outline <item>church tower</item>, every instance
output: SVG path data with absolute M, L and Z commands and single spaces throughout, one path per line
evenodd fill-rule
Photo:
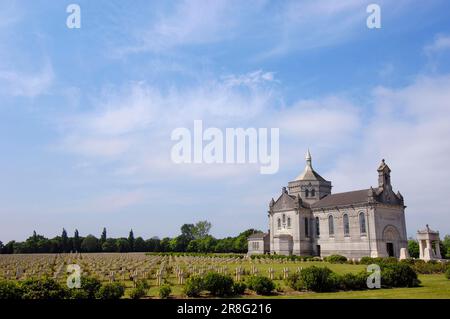
M 391 171 L 388 165 L 386 164 L 384 159 L 382 159 L 381 163 L 378 169 L 377 168 L 378 174 L 378 185 L 380 189 L 387 190 L 392 190 L 391 182 L 390 177 L 390 173 Z
M 306 155 L 306 166 L 304 170 L 295 180 L 288 183 L 288 186 L 290 195 L 295 195 L 300 197 L 303 201 L 307 203 L 312 204 L 316 202 L 326 196 L 331 194 L 331 190 L 332 186 L 330 181 L 327 181 L 323 178 L 316 172 L 314 170 L 312 166 L 312 157 L 308 148 Z

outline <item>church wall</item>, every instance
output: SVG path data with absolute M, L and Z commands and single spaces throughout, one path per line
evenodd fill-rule
M 248 253 L 249 255 L 256 254 L 264 254 L 264 239 L 262 238 L 260 239 L 249 239 L 248 242 Z
M 320 245 L 321 256 L 324 257 L 334 254 L 344 255 L 348 258 L 358 258 L 371 255 L 371 247 L 373 243 L 371 239 L 370 219 L 371 211 L 368 207 L 365 206 L 353 207 L 337 209 L 330 209 L 313 212 L 314 217 L 319 217 L 320 232 L 320 236 L 314 240 L 313 245 L 314 250 L 317 254 L 317 245 Z M 366 233 L 361 233 L 360 226 L 359 215 L 362 211 L 366 217 Z M 348 235 L 344 235 L 344 214 L 347 214 L 349 219 L 349 231 Z M 331 214 L 334 219 L 334 235 L 330 236 L 328 219 Z
M 407 237 L 405 220 L 404 209 L 401 207 L 397 206 L 377 205 L 375 209 L 374 218 L 374 222 L 376 230 L 376 239 L 378 254 L 379 257 L 387 257 L 388 253 L 386 243 L 388 242 L 392 242 L 394 246 L 394 251 L 395 257 L 400 257 L 400 248 L 407 248 Z M 399 238 L 392 238 L 392 234 L 396 232 Z M 391 229 L 395 229 L 395 232 L 389 231 Z

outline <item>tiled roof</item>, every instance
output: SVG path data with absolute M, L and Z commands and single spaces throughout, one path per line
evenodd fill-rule
M 363 189 L 365 190 L 360 190 L 340 193 L 332 194 L 325 197 L 311 205 L 311 208 L 320 208 L 340 206 L 363 203 L 368 202 L 369 194 L 369 189 Z

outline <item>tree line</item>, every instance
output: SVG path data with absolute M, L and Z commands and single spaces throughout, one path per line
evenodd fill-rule
M 23 242 L 10 241 L 4 245 L 0 240 L 0 254 L 9 254 L 46 253 L 92 252 L 189 252 L 210 253 L 214 252 L 219 253 L 247 253 L 247 237 L 258 230 L 249 229 L 241 233 L 235 237 L 229 237 L 218 239 L 209 234 L 212 224 L 207 221 L 200 221 L 194 224 L 185 224 L 181 226 L 181 234 L 173 238 L 167 237 L 163 238 L 153 237 L 145 240 L 144 238 L 134 236 L 133 230 L 130 230 L 128 237 L 112 238 L 107 236 L 107 230 L 104 228 L 99 238 L 91 234 L 84 237 L 81 236 L 76 228 L 72 237 L 68 237 L 67 230 L 63 229 L 61 235 L 50 239 L 38 234 L 34 231 L 32 235 Z

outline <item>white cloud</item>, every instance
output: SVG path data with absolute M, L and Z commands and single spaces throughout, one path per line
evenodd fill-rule
M 142 26 L 133 32 L 137 44 L 122 49 L 123 53 L 144 51 L 159 52 L 165 51 L 182 46 L 215 43 L 232 37 L 238 24 L 239 18 L 243 12 L 250 7 L 254 9 L 260 1 L 256 1 L 251 5 L 236 1 L 223 0 L 209 1 L 193 0 L 184 0 L 176 3 L 175 7 L 167 13 L 161 15 L 149 26 Z
M 431 55 L 442 51 L 450 49 L 450 36 L 444 34 L 440 34 L 438 35 L 437 35 L 432 43 L 425 46 L 424 50 L 427 55 Z
M 394 188 L 399 190 L 404 195 L 407 207 L 407 218 L 408 228 L 412 230 L 422 227 L 427 223 L 445 233 L 450 231 L 447 224 L 442 223 L 448 219 L 448 210 L 450 199 L 447 195 L 450 172 L 447 165 L 450 161 L 450 125 L 450 76 L 441 77 L 420 77 L 410 85 L 400 89 L 378 88 L 373 92 L 373 107 L 374 113 L 367 125 L 362 128 L 363 134 L 358 144 L 355 144 L 351 152 L 343 152 L 337 157 L 336 165 L 326 176 L 334 181 L 334 191 L 343 191 L 359 188 L 366 188 L 377 184 L 377 174 L 376 169 L 381 159 L 385 157 L 392 170 L 391 176 Z
M 232 86 L 243 86 L 254 87 L 265 83 L 266 82 L 274 82 L 274 72 L 264 72 L 261 70 L 256 71 L 250 72 L 246 74 L 240 75 L 231 75 L 223 77 L 225 84 Z
M 325 145 L 333 148 L 332 144 L 349 138 L 352 132 L 359 128 L 358 113 L 351 103 L 340 97 L 329 97 L 318 100 L 301 101 L 290 107 L 284 106 L 274 74 L 259 70 L 241 75 L 230 75 L 219 81 L 209 81 L 197 86 L 164 92 L 142 83 L 134 83 L 123 89 L 107 91 L 95 99 L 96 104 L 93 110 L 62 121 L 64 136 L 59 147 L 68 152 L 82 156 L 81 162 L 98 160 L 98 165 L 105 165 L 105 160 L 115 162 L 115 175 L 123 177 L 128 176 L 142 180 L 158 178 L 177 178 L 182 174 L 192 176 L 199 179 L 210 178 L 224 178 L 251 175 L 257 172 L 259 165 L 218 165 L 178 165 L 171 162 L 170 151 L 174 143 L 170 138 L 172 130 L 178 127 L 186 127 L 193 130 L 193 120 L 202 119 L 205 127 L 217 127 L 223 129 L 229 127 L 280 128 L 281 142 L 289 146 L 282 150 L 281 156 L 286 165 L 301 162 L 290 155 L 290 151 L 304 151 L 299 146 L 299 140 L 306 147 L 314 138 L 314 143 Z
M 36 73 L 26 73 L 15 70 L 0 70 L 0 94 L 7 95 L 16 96 L 35 97 L 45 93 L 49 89 L 53 82 L 54 78 L 53 70 L 50 64 L 47 64 L 43 69 Z

